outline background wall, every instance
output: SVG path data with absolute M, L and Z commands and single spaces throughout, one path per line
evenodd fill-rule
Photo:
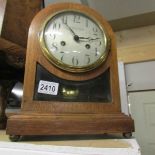
M 118 60 L 122 61 L 126 63 L 137 62 L 142 61 L 155 60 L 155 25 L 150 26 L 143 27 L 127 30 L 125 30 L 117 32 L 116 33 L 117 44 Z

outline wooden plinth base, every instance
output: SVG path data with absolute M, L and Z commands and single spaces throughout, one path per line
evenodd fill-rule
M 60 115 L 44 114 L 34 114 L 31 113 L 27 114 L 23 114 L 11 116 L 8 120 L 6 133 L 10 135 L 18 135 L 22 136 L 29 135 L 68 135 L 89 134 L 95 134 L 114 133 L 132 133 L 134 130 L 134 124 L 133 120 L 129 117 L 123 114 L 105 114 L 107 115 L 100 114 L 69 114 Z

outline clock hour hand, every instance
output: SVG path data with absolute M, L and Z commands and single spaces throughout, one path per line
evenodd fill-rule
M 97 40 L 101 38 L 89 38 L 89 41 Z
M 96 38 L 84 37 L 79 37 L 79 41 L 86 42 L 88 42 L 100 39 L 101 38 Z

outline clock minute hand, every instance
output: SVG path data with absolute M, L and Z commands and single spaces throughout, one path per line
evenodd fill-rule
M 66 23 L 65 24 L 70 31 L 73 35 L 74 36 L 76 36 L 75 32 L 74 32 L 70 26 Z
M 77 42 L 79 42 L 79 36 L 77 35 L 76 34 L 72 29 L 66 22 L 65 24 L 70 31 L 73 35 L 74 40 Z
M 90 39 L 90 37 L 79 37 L 79 39 Z

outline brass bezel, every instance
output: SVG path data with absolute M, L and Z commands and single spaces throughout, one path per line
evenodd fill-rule
M 110 47 L 110 38 L 106 30 L 105 29 L 98 20 L 93 17 L 91 17 L 85 12 L 80 10 L 72 9 L 66 9 L 68 10 L 64 10 L 58 11 L 55 13 L 47 17 L 43 24 L 42 23 L 41 29 L 39 33 L 39 40 L 42 51 L 44 55 L 48 60 L 51 63 L 57 67 L 63 70 L 70 72 L 77 73 L 75 72 L 80 73 L 90 71 L 98 67 L 106 60 Z M 106 46 L 105 51 L 101 57 L 100 55 L 100 57 L 97 61 L 90 65 L 83 66 L 77 67 L 79 66 L 74 66 L 66 64 L 54 57 L 48 50 L 45 44 L 44 38 L 43 34 L 44 35 L 45 28 L 48 23 L 52 18 L 61 13 L 61 14 L 65 12 L 74 12 L 79 13 L 85 16 L 90 19 L 96 23 L 103 33 L 104 38 L 105 40 Z

